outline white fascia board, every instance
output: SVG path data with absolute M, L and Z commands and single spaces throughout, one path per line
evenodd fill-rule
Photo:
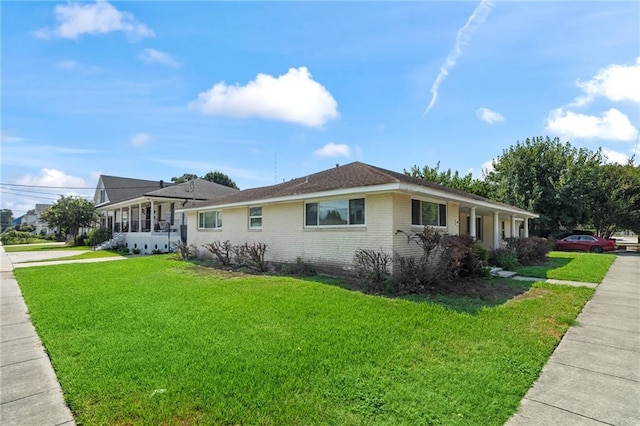
M 105 205 L 100 205 L 96 206 L 98 210 L 116 210 L 121 208 L 136 207 L 140 204 L 147 203 L 153 201 L 154 203 L 163 204 L 173 202 L 183 201 L 185 199 L 179 198 L 145 197 L 140 197 L 132 199 L 126 200 L 116 203 Z
M 362 187 L 347 188 L 311 193 L 298 194 L 281 197 L 257 199 L 233 203 L 219 204 L 203 207 L 192 207 L 184 209 L 176 209 L 176 213 L 184 213 L 202 211 L 219 210 L 230 208 L 271 204 L 304 200 L 341 197 L 355 194 L 364 195 L 375 193 L 392 192 L 398 191 L 424 195 L 473 205 L 480 207 L 484 207 L 504 213 L 511 213 L 530 218 L 536 218 L 540 216 L 515 207 L 509 207 L 504 205 L 500 205 L 485 201 L 476 200 L 433 188 L 403 183 L 391 183 L 386 184 Z
M 522 216 L 529 218 L 538 218 L 540 215 L 515 207 L 494 203 L 489 200 L 486 201 L 469 198 L 456 194 L 432 188 L 408 184 L 401 184 L 400 190 L 418 194 L 423 194 L 458 202 L 472 205 L 478 207 L 482 207 L 497 211 L 500 213 L 509 213 Z

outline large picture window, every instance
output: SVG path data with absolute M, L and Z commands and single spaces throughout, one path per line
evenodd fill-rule
M 443 227 L 447 226 L 447 207 L 445 204 L 441 204 L 419 200 L 412 199 L 412 225 L 427 226 L 438 226 Z
M 262 207 L 250 207 L 249 210 L 249 227 L 252 229 L 260 229 L 262 226 Z
M 350 199 L 321 201 L 314 203 L 306 203 L 305 208 L 305 226 L 334 226 L 365 225 L 365 198 L 358 199 Z
M 198 229 L 218 229 L 222 227 L 222 211 L 209 211 L 207 212 L 200 212 L 199 216 Z

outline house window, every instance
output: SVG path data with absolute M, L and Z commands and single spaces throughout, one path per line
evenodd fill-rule
M 105 189 L 101 189 L 99 195 L 99 203 L 104 203 L 106 200 L 106 194 Z
M 427 226 L 439 226 L 443 227 L 447 226 L 447 206 L 444 204 L 440 204 L 424 201 L 412 199 L 412 225 Z
M 206 212 L 199 212 L 199 218 L 198 229 L 218 229 L 222 227 L 222 211 L 210 211 Z
M 249 210 L 249 225 L 250 229 L 261 229 L 262 227 L 262 207 L 250 207 Z
M 305 226 L 334 226 L 365 225 L 365 198 L 342 200 L 334 200 L 322 201 L 314 203 L 307 203 L 305 206 Z
M 476 240 L 478 241 L 482 241 L 483 239 L 482 216 L 477 216 L 476 219 Z M 470 216 L 467 216 L 467 229 L 470 234 Z

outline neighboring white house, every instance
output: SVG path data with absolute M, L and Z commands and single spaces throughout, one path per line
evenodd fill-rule
M 357 249 L 372 249 L 405 256 L 419 254 L 417 245 L 408 243 L 406 234 L 421 231 L 425 225 L 454 235 L 469 234 L 487 249 L 498 247 L 501 239 L 512 236 L 528 236 L 528 220 L 539 215 L 518 208 L 420 179 L 359 162 L 355 162 L 276 185 L 245 190 L 209 201 L 199 202 L 176 211 L 186 213 L 188 226 L 187 243 L 195 246 L 202 257 L 211 256 L 202 246 L 210 242 L 229 240 L 232 244 L 267 243 L 266 261 L 290 262 L 299 257 L 314 264 L 320 269 L 335 271 L 350 269 L 353 257 Z
M 166 184 L 162 181 L 153 181 L 101 175 L 95 190 L 94 201 L 100 215 L 100 227 L 112 230 L 113 239 L 103 247 L 107 247 L 121 244 L 131 249 L 138 248 L 143 253 L 150 253 L 155 250 L 168 251 L 172 245 L 186 239 L 186 222 L 183 214 L 176 214 L 176 209 L 190 202 L 213 199 L 223 195 L 238 192 L 236 189 L 200 179 L 180 184 Z
M 50 229 L 47 223 L 41 219 L 41 215 L 47 208 L 52 206 L 52 204 L 35 204 L 35 209 L 34 209 L 18 218 L 14 219 L 13 223 L 16 225 L 30 225 L 34 227 L 34 233 L 38 235 L 42 234 L 47 235 L 50 233 L 55 232 L 55 229 Z

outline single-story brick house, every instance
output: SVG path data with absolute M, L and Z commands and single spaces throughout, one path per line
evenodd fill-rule
M 266 260 L 277 262 L 290 262 L 299 257 L 314 264 L 319 268 L 349 270 L 356 250 L 362 248 L 381 250 L 389 254 L 397 253 L 404 256 L 417 254 L 417 246 L 408 243 L 406 233 L 421 231 L 424 226 L 431 226 L 450 234 L 469 234 L 485 247 L 490 249 L 498 246 L 501 239 L 513 236 L 528 237 L 528 220 L 539 216 L 535 213 L 420 179 L 359 162 L 355 162 L 274 185 L 244 190 L 208 201 L 193 203 L 177 210 L 186 214 L 188 226 L 187 243 L 195 246 L 199 256 L 206 257 L 210 255 L 203 245 L 215 241 L 229 240 L 232 244 L 253 243 L 264 243 L 268 245 Z

